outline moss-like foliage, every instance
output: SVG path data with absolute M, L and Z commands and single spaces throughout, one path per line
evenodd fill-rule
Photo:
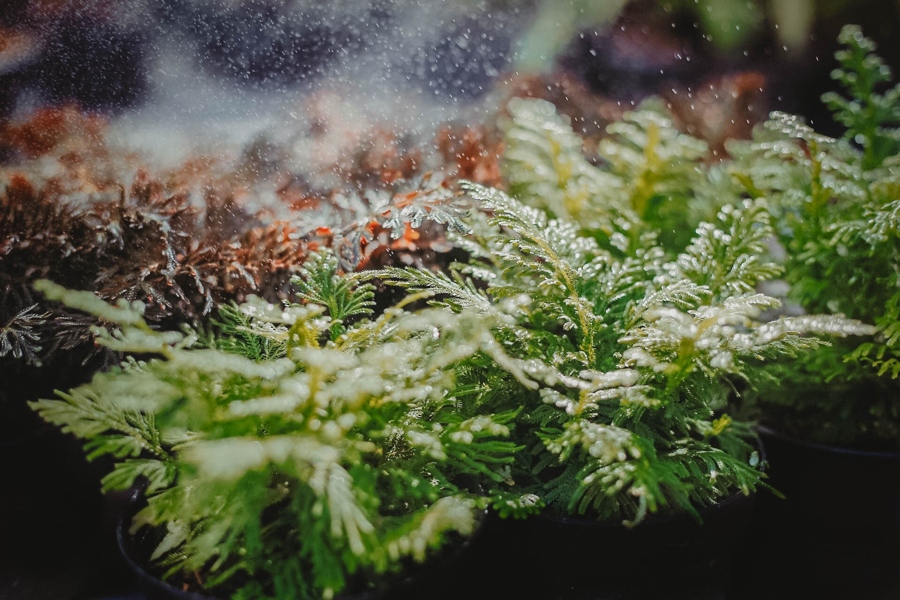
M 734 142 L 730 147 L 737 158 L 732 171 L 750 196 L 767 198 L 775 215 L 775 229 L 784 252 L 783 263 L 788 299 L 802 311 L 839 313 L 875 325 L 878 333 L 864 340 L 849 338 L 838 344 L 806 355 L 802 361 L 771 366 L 769 379 L 754 393 L 762 419 L 772 427 L 818 442 L 861 448 L 900 450 L 900 404 L 897 400 L 900 371 L 900 215 L 897 153 L 900 148 L 900 86 L 882 90 L 892 77 L 889 69 L 874 52 L 874 44 L 855 26 L 846 26 L 839 37 L 844 47 L 837 55 L 840 67 L 832 74 L 847 95 L 831 92 L 822 98 L 847 128 L 842 139 L 833 139 L 818 133 L 797 117 L 777 112 L 756 131 L 752 143 Z
M 725 410 L 737 382 L 753 379 L 755 361 L 788 359 L 827 342 L 829 338 L 869 331 L 863 324 L 829 315 L 767 318 L 764 313 L 779 306 L 779 300 L 756 291 L 757 285 L 776 276 L 780 268 L 767 258 L 766 240 L 772 233 L 766 204 L 761 199 L 723 208 L 715 221 L 701 224 L 685 249 L 670 259 L 662 247 L 650 244 L 625 255 L 604 248 L 592 237 L 582 234 L 566 213 L 557 219 L 496 189 L 467 184 L 466 191 L 482 209 L 471 220 L 472 235 L 456 241 L 470 250 L 471 260 L 444 274 L 412 269 L 390 269 L 379 274 L 398 286 L 434 295 L 433 303 L 458 311 L 476 311 L 496 318 L 494 332 L 509 354 L 527 363 L 529 373 L 543 385 L 531 392 L 487 362 L 463 373 L 467 380 L 491 390 L 481 406 L 486 413 L 518 410 L 514 438 L 529 449 L 516 463 L 512 478 L 521 489 L 534 493 L 556 513 L 639 523 L 647 514 L 697 513 L 701 509 L 735 493 L 749 494 L 764 484 L 747 423 L 734 420 Z
M 478 356 L 492 357 L 526 385 L 532 385 L 519 364 L 505 355 L 489 332 L 492 319 L 469 311 L 459 314 L 437 309 L 407 311 L 399 305 L 372 319 L 370 286 L 345 279 L 336 269 L 337 261 L 325 253 L 306 263 L 302 275 L 303 304 L 274 305 L 255 297 L 220 314 L 220 325 L 204 332 L 159 332 L 148 326 L 140 303 L 107 304 L 91 293 L 70 291 L 42 280 L 37 287 L 49 297 L 92 314 L 115 327 L 95 330 L 101 344 L 135 358 L 79 387 L 31 404 L 44 419 L 84 439 L 89 458 L 111 457 L 114 468 L 103 480 L 105 490 L 124 490 L 140 483 L 149 504 L 134 517 L 133 531 L 154 527 L 164 534 L 152 557 L 154 565 L 172 582 L 192 582 L 208 592 L 230 598 L 318 599 L 382 583 L 409 561 L 424 561 L 454 534 L 470 535 L 480 512 L 492 502 L 507 508 L 519 504 L 516 497 L 500 487 L 518 448 L 508 437 L 511 413 L 479 414 L 473 408 L 482 392 L 457 383 L 454 372 Z
M 527 204 L 541 208 L 553 215 L 576 224 L 582 232 L 596 238 L 603 245 L 627 253 L 638 252 L 647 245 L 646 235 L 653 235 L 671 255 L 684 248 L 696 226 L 702 221 L 714 218 L 719 207 L 737 198 L 736 190 L 730 188 L 706 142 L 684 133 L 676 127 L 672 116 L 657 98 L 650 98 L 606 127 L 606 135 L 598 144 L 596 161 L 588 161 L 581 137 L 576 134 L 567 118 L 559 114 L 555 106 L 545 100 L 514 98 L 508 105 L 509 117 L 501 122 L 506 142 L 503 173 L 512 195 Z

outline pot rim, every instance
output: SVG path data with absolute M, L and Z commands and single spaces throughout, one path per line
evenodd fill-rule
M 900 460 L 900 452 L 865 450 L 812 442 L 787 434 L 781 432 L 765 425 L 758 424 L 754 427 L 759 434 L 796 445 L 823 452 L 839 455 L 863 458 L 881 458 L 891 460 Z

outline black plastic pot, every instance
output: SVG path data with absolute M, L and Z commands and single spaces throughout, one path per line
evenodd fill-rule
M 687 515 L 669 518 L 650 517 L 635 527 L 627 528 L 621 524 L 567 518 L 535 517 L 522 520 L 491 518 L 484 533 L 483 560 L 473 568 L 471 580 L 487 582 L 468 598 L 522 598 L 547 600 L 637 600 L 665 598 L 669 600 L 711 600 L 724 598 L 737 544 L 750 521 L 755 496 L 736 494 L 717 505 L 701 511 L 702 523 Z
M 900 453 L 869 452 L 812 444 L 761 426 L 759 432 L 767 451 L 769 483 L 784 495 L 784 500 L 767 493 L 758 498 L 754 516 L 740 559 L 748 576 L 736 578 L 729 598 L 735 600 L 773 600 L 807 598 L 893 600 L 900 599 Z
M 467 557 L 473 546 L 478 544 L 487 521 L 486 510 L 479 520 L 479 525 L 471 536 L 449 542 L 441 551 L 424 564 L 409 564 L 400 575 L 386 579 L 384 584 L 338 595 L 337 600 L 457 600 L 469 582 L 463 584 L 460 578 L 469 563 Z M 144 501 L 142 493 L 139 489 L 132 496 L 125 510 L 121 512 L 116 530 L 116 536 L 123 559 L 136 578 L 136 583 L 145 600 L 219 600 L 217 597 L 179 588 L 165 581 L 147 568 L 148 558 L 160 539 L 160 534 L 145 527 L 134 535 L 128 533 L 132 517 Z

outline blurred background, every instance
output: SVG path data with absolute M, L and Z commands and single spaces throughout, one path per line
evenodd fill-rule
M 631 103 L 649 94 L 662 94 L 672 102 L 701 103 L 704 88 L 726 76 L 733 93 L 749 98 L 757 111 L 777 109 L 803 114 L 824 133 L 835 130 L 818 99 L 829 86 L 837 33 L 845 22 L 859 23 L 889 65 L 897 66 L 900 50 L 892 40 L 900 15 L 898 0 L 173 0 L 4 0 L 0 9 L 0 120 L 21 119 L 42 106 L 73 106 L 110 116 L 133 142 L 171 154 L 174 148 L 208 139 L 241 139 L 290 115 L 299 100 L 328 89 L 339 90 L 349 121 L 361 114 L 393 119 L 400 126 L 417 127 L 484 103 L 493 88 L 513 78 L 565 76 L 614 101 Z

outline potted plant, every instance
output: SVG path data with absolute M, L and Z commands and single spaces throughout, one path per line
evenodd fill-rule
M 86 463 L 78 439 L 49 426 L 28 408 L 28 402 L 89 381 L 94 373 L 116 364 L 122 355 L 94 342 L 90 330 L 99 319 L 34 293 L 32 283 L 46 277 L 73 289 L 93 291 L 106 301 L 140 300 L 145 303 L 144 319 L 155 331 L 179 330 L 183 323 L 205 328 L 221 306 L 254 294 L 273 302 L 294 297 L 289 282 L 310 248 L 320 244 L 335 248 L 347 270 L 398 260 L 427 265 L 436 258 L 432 246 L 445 244 L 440 227 L 453 225 L 453 211 L 428 198 L 444 195 L 440 181 L 426 178 L 418 190 L 413 180 L 425 163 L 418 164 L 407 142 L 384 148 L 368 139 L 343 157 L 348 163 L 322 167 L 333 176 L 327 181 L 297 170 L 296 162 L 284 158 L 287 150 L 260 138 L 242 148 L 226 147 L 219 156 L 192 155 L 167 168 L 134 148 L 107 140 L 105 118 L 70 107 L 37 109 L 32 116 L 0 123 L 0 142 L 5 150 L 0 175 L 0 330 L 0 371 L 8 383 L 0 393 L 0 459 L 11 487 L 19 491 L 0 500 L 4 527 L 16 525 L 0 543 L 2 555 L 23 564 L 15 573 L 37 573 L 37 577 L 17 580 L 23 589 L 40 589 L 48 546 L 62 555 L 50 565 L 75 571 L 80 581 L 65 592 L 73 595 L 121 589 L 110 573 L 121 567 L 114 544 L 92 551 L 73 550 L 111 537 L 90 532 L 112 530 L 111 517 L 128 497 L 124 492 L 99 495 L 99 481 L 110 459 Z M 476 179 L 482 142 L 476 133 L 447 129 L 440 136 L 440 156 L 427 164 L 456 162 Z M 66 510 L 55 511 L 59 522 L 40 517 L 55 500 L 55 486 L 70 489 Z M 376 304 L 383 309 L 396 299 L 376 294 Z M 345 188 L 329 189 L 337 172 Z
M 4 535 L 0 547 L 4 564 L 14 564 L 19 589 L 40 590 L 47 581 L 66 582 L 59 599 L 92 593 L 117 585 L 110 571 L 119 564 L 115 543 L 95 543 L 113 533 L 114 520 L 109 517 L 123 498 L 99 493 L 104 461 L 87 464 L 77 439 L 43 422 L 26 403 L 88 381 L 94 373 L 118 362 L 118 354 L 94 343 L 90 330 L 97 318 L 48 300 L 32 290 L 32 282 L 47 277 L 69 288 L 94 291 L 106 300 L 140 299 L 146 302 L 145 318 L 156 330 L 178 328 L 182 322 L 204 323 L 217 306 L 253 292 L 274 301 L 283 293 L 305 252 L 305 241 L 295 237 L 293 226 L 244 201 L 243 187 L 253 183 L 240 173 L 240 161 L 223 157 L 205 160 L 201 157 L 166 170 L 138 152 L 106 138 L 107 119 L 69 107 L 37 109 L 31 116 L 0 123 L 0 143 L 4 148 L 0 177 L 0 320 L 0 374 L 7 383 L 0 394 L 0 461 L 13 493 L 0 500 Z M 59 487 L 69 490 L 66 507 L 55 506 Z M 50 569 L 75 575 L 49 576 Z
M 476 414 L 469 409 L 483 392 L 455 381 L 454 372 L 482 353 L 509 367 L 524 382 L 530 381 L 488 333 L 490 316 L 430 309 L 404 309 L 415 297 L 372 317 L 372 286 L 340 273 L 333 253 L 313 253 L 295 282 L 303 304 L 272 305 L 256 297 L 222 311 L 218 325 L 209 331 L 159 332 L 147 326 L 140 303 L 107 304 L 88 292 L 70 291 L 42 279 L 35 287 L 48 297 L 101 318 L 112 327 L 96 329 L 99 343 L 132 357 L 116 369 L 96 375 L 90 383 L 31 405 L 44 418 L 83 439 L 88 457 L 111 456 L 115 465 L 103 480 L 104 490 L 139 488 L 142 502 L 122 539 L 129 558 L 153 576 L 155 593 L 169 582 L 168 594 L 181 589 L 215 598 L 331 598 L 428 590 L 401 580 L 445 542 L 470 537 L 488 503 L 516 500 L 498 486 L 518 446 L 506 439 L 511 414 Z M 142 536 L 150 536 L 155 543 L 146 551 Z
M 799 360 L 769 365 L 755 387 L 744 394 L 746 414 L 757 420 L 770 455 L 772 482 L 784 492 L 784 502 L 767 497 L 761 506 L 758 543 L 772 548 L 770 573 L 786 597 L 822 593 L 834 597 L 892 597 L 900 591 L 900 556 L 895 549 L 900 512 L 900 486 L 890 474 L 900 470 L 900 404 L 897 399 L 900 360 L 900 291 L 897 201 L 898 130 L 900 86 L 884 90 L 891 80 L 890 70 L 875 53 L 874 45 L 857 26 L 847 25 L 838 37 L 843 47 L 836 55 L 838 67 L 832 74 L 844 91 L 827 93 L 822 99 L 846 130 L 839 140 L 820 134 L 796 116 L 776 113 L 757 131 L 752 142 L 732 144 L 734 173 L 750 196 L 767 198 L 773 211 L 784 271 L 785 294 L 792 310 L 799 313 L 824 311 L 840 313 L 873 325 L 875 331 L 864 338 L 848 338 L 806 353 Z M 786 555 L 792 558 L 789 569 L 778 564 Z
M 497 583 L 495 594 L 519 582 L 518 592 L 554 598 L 633 597 L 722 598 L 730 574 L 732 554 L 749 519 L 754 493 L 767 485 L 761 456 L 749 424 L 728 414 L 729 398 L 741 390 L 740 380 L 753 384 L 756 360 L 787 360 L 838 337 L 871 331 L 863 323 L 831 315 L 767 316 L 781 301 L 756 289 L 779 273 L 779 266 L 766 255 L 772 230 L 765 200 L 740 201 L 720 165 L 706 162 L 702 143 L 677 132 L 661 112 L 648 104 L 610 127 L 611 135 L 599 148 L 609 159 L 598 167 L 588 162 L 576 137 L 548 103 L 536 99 L 511 102 L 505 158 L 510 192 L 468 183 L 461 189 L 476 205 L 467 221 L 472 233 L 453 237 L 470 257 L 446 273 L 419 269 L 386 269 L 376 274 L 394 285 L 433 295 L 432 303 L 454 310 L 475 310 L 495 317 L 494 334 L 510 355 L 525 362 L 541 388 L 529 391 L 488 361 L 463 375 L 488 390 L 479 407 L 486 414 L 516 411 L 513 438 L 524 447 L 511 471 L 512 488 L 531 494 L 542 515 L 522 520 L 501 519 L 497 555 L 513 555 L 509 575 Z M 714 220 L 697 224 L 690 238 L 679 224 L 715 205 L 721 203 Z

